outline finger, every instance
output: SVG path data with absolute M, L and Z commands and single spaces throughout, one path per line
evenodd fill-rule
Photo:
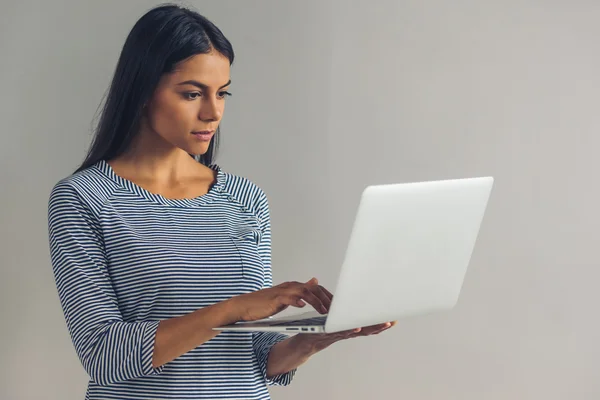
M 390 328 L 392 325 L 388 322 L 389 323 L 375 325 L 365 328 L 362 330 L 363 336 L 367 336 L 379 333 Z
M 315 295 L 319 298 L 325 307 L 327 311 L 329 311 L 331 304 L 331 300 L 330 298 L 319 284 L 315 286 L 312 286 L 311 289 Z
M 360 328 L 356 328 L 351 330 L 342 331 L 335 334 L 349 335 L 358 336 L 365 336 L 373 333 L 379 331 L 389 329 L 395 324 L 389 322 L 387 323 L 379 324 Z
M 287 307 L 287 306 L 291 306 L 301 308 L 306 306 L 306 303 L 299 297 L 295 295 L 291 295 L 290 294 L 286 295 L 283 295 L 279 297 L 279 301 L 281 305 Z
M 309 280 L 306 284 L 310 286 L 313 292 L 321 301 L 327 310 L 328 311 L 330 307 L 333 295 L 322 286 L 318 284 L 318 279 L 314 277 Z
M 318 311 L 325 314 L 327 310 L 317 296 L 309 290 L 306 285 L 298 282 L 289 282 L 287 283 L 293 286 L 287 287 L 281 285 L 280 288 L 285 290 L 280 296 L 280 304 L 288 306 L 292 306 L 301 308 L 306 306 L 306 301 L 310 304 Z
M 388 327 L 387 327 L 379 330 L 372 333 L 371 335 L 376 335 L 381 333 L 385 331 L 390 329 L 391 327 L 392 326 Z
M 371 335 L 377 335 L 391 328 L 388 328 L 390 327 L 383 329 L 382 329 L 378 331 L 372 333 Z
M 334 335 L 335 335 L 343 337 L 349 336 L 354 334 L 359 333 L 362 331 L 362 328 L 354 328 L 356 329 L 347 330 L 334 333 L 331 334 Z
M 383 329 L 388 329 L 388 327 L 384 324 L 380 324 L 378 325 L 371 326 L 360 328 L 362 329 L 358 332 L 354 333 L 354 337 L 359 336 L 368 336 L 373 334 Z
M 366 327 L 362 328 L 357 328 L 352 330 L 348 330 L 336 333 L 331 335 L 339 335 L 339 340 L 372 335 L 378 334 L 386 330 L 391 328 L 396 322 L 388 323 L 380 324 Z
M 320 287 L 325 293 L 329 298 L 330 302 L 333 298 L 333 294 L 326 289 L 325 287 L 321 286 Z
M 391 327 L 391 323 L 389 322 L 385 322 L 387 323 L 384 323 L 368 326 L 363 329 L 378 329 Z
M 312 291 L 310 286 L 305 285 L 301 285 L 296 288 L 297 296 L 314 307 L 314 309 L 323 314 L 327 313 L 327 309 L 318 296 Z
M 354 330 L 347 334 L 343 339 L 350 339 L 359 337 L 364 336 L 364 330 L 362 329 L 360 330 Z
M 306 284 L 311 285 L 318 285 L 318 279 L 315 277 L 311 278 L 308 282 L 307 280 Z
M 303 300 L 299 299 L 297 299 L 296 302 L 297 306 L 301 308 L 306 306 L 306 304 Z
M 348 330 L 335 333 L 334 335 L 338 335 L 340 338 L 345 339 L 353 337 L 360 336 L 363 330 L 363 328 L 356 328 L 354 329 Z
M 293 281 L 287 281 L 273 287 L 273 289 L 281 288 L 283 289 L 291 287 L 293 287 L 298 284 L 299 284 L 299 282 Z

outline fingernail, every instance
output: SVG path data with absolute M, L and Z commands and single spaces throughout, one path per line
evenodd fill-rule
M 389 322 L 385 324 L 385 326 L 386 328 L 391 326 L 391 322 L 390 324 Z

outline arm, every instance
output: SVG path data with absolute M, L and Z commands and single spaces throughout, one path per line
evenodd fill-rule
M 318 352 L 317 349 L 306 336 L 299 335 L 295 335 L 276 344 L 272 348 L 268 360 L 266 374 L 268 379 L 272 379 L 277 376 L 293 371 L 308 361 L 312 356 Z
M 153 368 L 157 368 L 173 360 L 217 336 L 221 332 L 212 330 L 216 327 L 233 323 L 237 321 L 236 319 L 231 317 L 234 310 L 231 306 L 231 301 L 225 301 L 195 311 L 189 314 L 183 316 L 160 321 L 157 329 L 152 362 Z
M 70 335 L 77 353 L 87 373 L 99 386 L 160 373 L 164 364 L 174 359 L 217 335 L 211 328 L 233 322 L 231 302 L 225 302 L 205 308 L 184 316 L 162 321 L 127 322 L 123 320 L 109 275 L 100 228 L 94 215 L 71 186 L 64 182 L 55 186 L 50 197 L 48 211 L 49 236 L 51 260 L 59 297 Z

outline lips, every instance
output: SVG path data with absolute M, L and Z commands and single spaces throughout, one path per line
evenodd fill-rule
M 209 130 L 205 131 L 192 132 L 192 134 L 197 140 L 202 141 L 210 141 L 213 135 L 214 131 L 207 131 Z

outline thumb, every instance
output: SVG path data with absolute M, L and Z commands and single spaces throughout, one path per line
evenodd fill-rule
M 312 284 L 317 285 L 318 283 L 318 282 L 317 278 L 314 277 L 310 279 L 307 283 L 308 284 Z

